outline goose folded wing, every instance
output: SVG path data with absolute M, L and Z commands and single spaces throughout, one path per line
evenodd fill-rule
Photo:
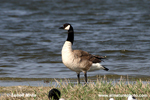
M 105 59 L 105 57 L 101 56 L 93 55 L 88 53 L 88 52 L 80 50 L 73 50 L 74 55 L 78 58 L 78 57 L 82 59 L 83 60 L 88 60 L 92 62 L 93 63 L 99 63 L 103 60 L 100 59 Z

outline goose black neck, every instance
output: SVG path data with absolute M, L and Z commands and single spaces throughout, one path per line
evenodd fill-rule
M 69 30 L 68 31 L 68 36 L 66 41 L 70 41 L 72 44 L 73 46 L 74 38 L 74 33 L 73 29 Z

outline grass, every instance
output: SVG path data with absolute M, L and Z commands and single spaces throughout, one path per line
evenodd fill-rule
M 61 97 L 66 99 L 67 100 L 109 100 L 110 97 L 104 97 L 104 95 L 108 96 L 115 96 L 119 95 L 120 97 L 112 97 L 116 100 L 128 100 L 126 99 L 128 98 L 123 95 L 134 94 L 137 96 L 141 96 L 139 97 L 135 97 L 139 100 L 150 100 L 150 82 L 146 81 L 142 82 L 142 80 L 138 79 L 140 80 L 133 81 L 123 80 L 121 77 L 119 81 L 107 81 L 107 79 L 99 79 L 99 78 L 95 81 L 91 81 L 87 84 L 82 84 L 78 85 L 74 83 L 72 83 L 68 80 L 66 79 L 65 81 L 59 80 L 61 81 L 55 80 L 57 84 L 51 85 L 53 84 L 49 83 L 49 86 L 37 86 L 39 87 L 33 86 L 14 86 L 4 87 L 0 87 L 0 91 L 1 97 L 0 95 L 0 100 L 48 100 L 48 97 L 47 97 L 49 90 L 53 89 L 51 88 L 56 88 L 60 90 L 62 95 L 61 96 Z M 28 95 L 28 96 L 31 95 L 34 97 L 24 97 Z M 14 97 L 11 96 L 9 96 L 13 94 Z M 142 96 L 146 96 L 147 97 L 142 97 Z M 15 97 L 15 94 L 16 95 L 18 96 Z M 124 97 L 121 97 L 122 95 Z M 100 97 L 101 96 L 103 97 Z

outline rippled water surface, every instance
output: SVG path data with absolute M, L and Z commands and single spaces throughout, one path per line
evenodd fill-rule
M 66 31 L 57 29 L 61 26 L 66 22 L 71 23 L 74 28 L 75 34 L 75 39 L 73 49 L 80 49 L 96 55 L 107 56 L 107 59 L 101 63 L 111 70 L 107 72 L 102 70 L 92 72 L 88 72 L 88 76 L 105 75 L 127 75 L 131 77 L 150 77 L 150 10 L 150 0 L 122 0 L 124 1 L 116 0 L 85 0 L 81 2 L 80 0 L 1 0 L 0 3 L 0 78 L 57 78 L 76 78 L 76 73 L 71 71 L 62 64 L 61 57 L 61 52 L 62 46 L 67 36 Z

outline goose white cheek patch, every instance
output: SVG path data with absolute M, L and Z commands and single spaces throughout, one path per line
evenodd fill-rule
M 70 29 L 70 25 L 69 24 L 66 28 L 65 26 L 65 30 L 69 30 Z

